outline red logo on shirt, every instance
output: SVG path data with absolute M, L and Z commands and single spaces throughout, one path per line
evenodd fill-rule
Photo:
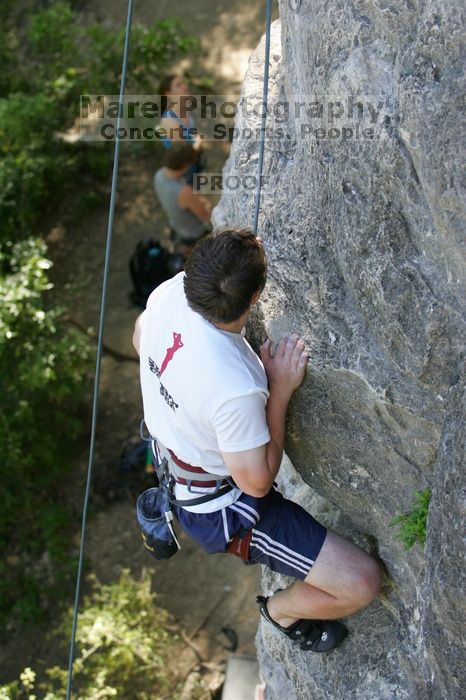
M 173 343 L 172 347 L 168 348 L 166 352 L 166 355 L 164 359 L 160 368 L 160 376 L 162 375 L 166 368 L 168 364 L 173 358 L 176 351 L 183 347 L 183 344 L 181 340 L 181 334 L 173 331 Z

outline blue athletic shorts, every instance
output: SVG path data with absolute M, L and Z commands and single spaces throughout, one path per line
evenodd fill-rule
M 243 493 L 236 502 L 218 511 L 203 514 L 193 513 L 175 505 L 176 516 L 184 531 L 193 539 L 200 543 L 204 550 L 208 553 L 228 552 L 228 544 L 237 535 L 243 537 L 247 531 L 252 530 L 249 552 L 249 562 L 264 564 L 277 573 L 304 580 L 312 567 L 323 545 L 328 530 L 299 505 L 284 498 L 279 491 L 272 489 L 265 497 L 256 498 Z

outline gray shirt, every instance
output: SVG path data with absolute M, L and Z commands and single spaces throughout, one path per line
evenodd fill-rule
M 168 218 L 170 226 L 175 233 L 178 242 L 190 242 L 198 239 L 206 232 L 207 228 L 206 224 L 197 217 L 194 213 L 187 209 L 183 209 L 178 203 L 180 191 L 187 186 L 186 180 L 181 177 L 175 178 L 167 176 L 165 168 L 161 168 L 156 173 L 154 177 L 154 185 L 156 193 L 163 208 Z

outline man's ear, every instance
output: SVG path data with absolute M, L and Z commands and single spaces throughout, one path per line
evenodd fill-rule
M 259 300 L 261 295 L 261 291 L 258 291 L 254 293 L 251 299 L 251 305 L 256 305 Z

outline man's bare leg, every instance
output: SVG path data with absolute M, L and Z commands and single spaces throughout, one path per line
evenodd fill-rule
M 367 606 L 379 594 L 381 583 L 381 573 L 379 565 L 372 557 L 355 545 L 333 532 L 328 531 L 324 544 L 314 565 L 304 581 L 297 581 L 288 588 L 268 599 L 267 608 L 270 615 L 279 625 L 287 627 L 300 618 L 330 620 L 350 615 Z

